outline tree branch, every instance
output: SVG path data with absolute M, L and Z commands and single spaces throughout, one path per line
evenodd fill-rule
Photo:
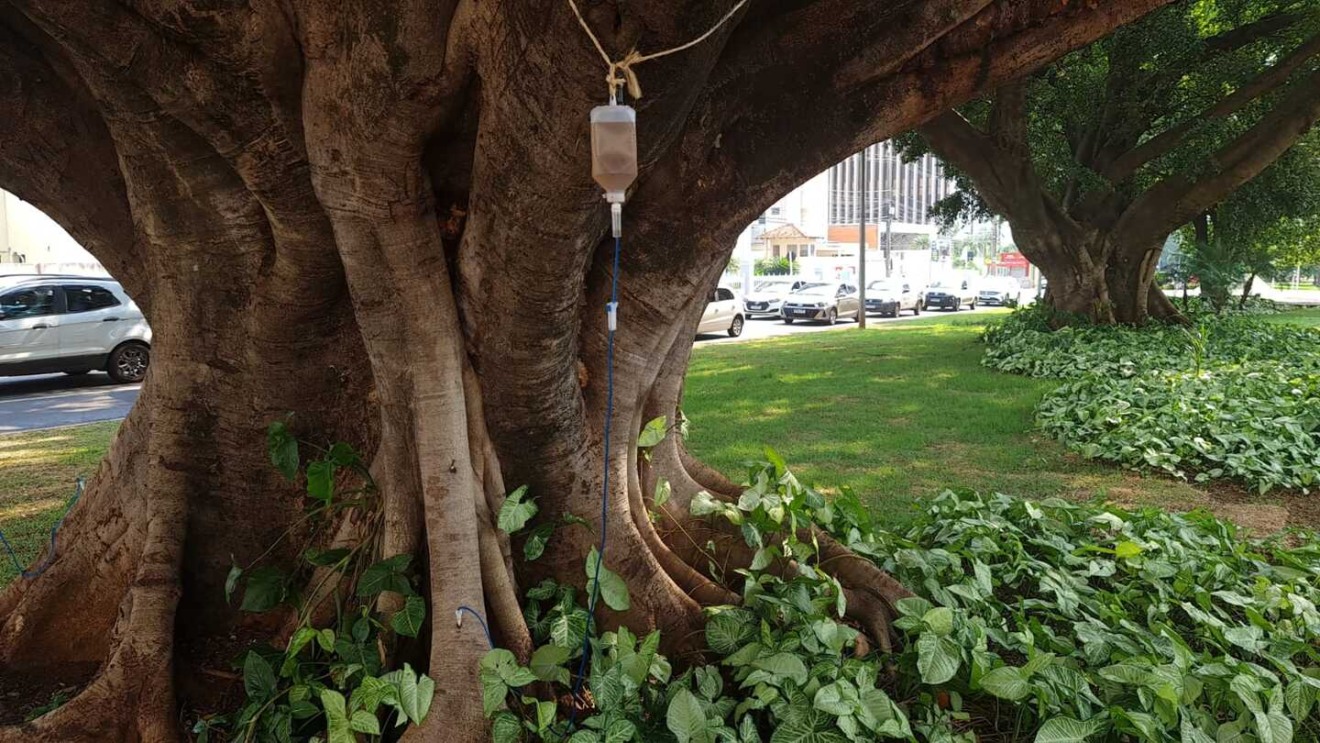
M 1177 148 L 1196 127 L 1208 121 L 1233 115 L 1258 99 L 1284 85 L 1297 70 L 1320 53 L 1320 35 L 1316 35 L 1245 85 L 1233 91 L 1199 115 L 1184 121 L 1147 140 L 1119 157 L 1099 171 L 1104 178 L 1117 185 L 1132 177 L 1141 167 Z
M 86 92 L 77 87 L 75 74 L 57 69 L 29 38 L 40 33 L 17 18 L 0 12 L 0 100 L 6 101 L 7 114 L 0 118 L 0 186 L 43 210 L 112 271 L 145 310 L 150 305 L 150 289 L 145 279 L 145 246 L 137 240 L 114 144 L 104 122 Z
M 1197 175 L 1182 173 L 1165 179 L 1147 191 L 1126 210 L 1115 231 L 1123 241 L 1135 244 L 1167 235 L 1199 213 L 1206 211 L 1228 197 L 1232 192 L 1267 168 L 1312 128 L 1320 118 L 1320 71 L 1315 71 L 1296 83 L 1273 109 L 1252 127 L 1209 157 L 1207 172 Z

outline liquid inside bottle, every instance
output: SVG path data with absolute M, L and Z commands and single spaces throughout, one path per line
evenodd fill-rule
M 592 152 L 592 176 L 605 192 L 606 200 L 615 203 L 622 203 L 627 189 L 636 179 L 638 172 L 636 145 L 635 110 L 628 106 L 612 105 L 593 108 L 591 114 Z

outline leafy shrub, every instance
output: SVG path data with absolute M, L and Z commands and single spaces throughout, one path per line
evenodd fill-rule
M 1259 367 L 1236 365 L 1193 371 L 1156 372 L 1128 378 L 1089 374 L 1066 383 L 1045 396 L 1036 413 L 1041 427 L 1086 456 L 1163 471 L 1178 477 L 1194 476 L 1197 481 L 1226 477 L 1254 484 L 1262 493 L 1276 487 L 1307 490 L 1320 484 L 1320 373 L 1298 373 L 1273 363 Z
M 540 646 L 525 669 L 507 651 L 495 650 L 483 662 L 482 679 L 497 741 L 675 741 L 679 743 L 913 740 L 967 743 L 980 739 L 1059 741 L 1314 741 L 1320 730 L 1315 704 L 1320 694 L 1320 548 L 1243 539 L 1232 525 L 1202 513 L 1183 515 L 950 492 L 926 502 L 920 517 L 899 532 L 880 529 L 851 491 L 829 500 L 802 484 L 777 460 L 751 468 L 748 488 L 735 504 L 699 495 L 692 511 L 736 525 L 756 557 L 744 577 L 742 605 L 713 609 L 705 633 L 711 661 L 672 678 L 655 633 L 639 639 L 625 628 L 593 638 L 591 665 L 575 726 L 565 712 L 587 619 L 571 588 L 545 583 L 529 592 L 528 619 Z M 897 605 L 903 647 L 890 656 L 868 651 L 845 619 L 845 596 L 819 562 L 812 529 L 822 529 L 884 568 L 919 595 Z
M 1197 480 L 1224 477 L 1245 481 L 1263 492 L 1275 487 L 1308 489 L 1320 483 L 1320 330 L 1266 322 L 1245 316 L 1201 317 L 1193 328 L 1160 325 L 1143 328 L 1083 326 L 1047 331 L 1040 312 L 1020 312 L 983 334 L 988 346 L 983 364 L 1001 371 L 1068 381 L 1045 396 L 1036 414 L 1042 428 L 1084 455 L 1185 477 L 1194 472 Z
M 427 602 L 416 591 L 409 553 L 374 560 L 381 522 L 376 488 L 366 464 L 351 446 L 339 442 L 325 449 L 296 439 L 281 420 L 270 425 L 267 444 L 272 463 L 287 479 L 305 484 L 306 516 L 282 535 L 255 564 L 231 568 L 224 587 L 227 601 L 241 593 L 241 610 L 258 614 L 283 609 L 298 620 L 295 630 L 281 646 L 262 644 L 251 648 L 234 663 L 243 680 L 246 702 L 234 716 L 210 715 L 197 720 L 191 730 L 199 743 L 229 732 L 229 740 L 276 741 L 328 741 L 334 743 L 384 739 L 390 728 L 422 723 L 427 716 L 435 690 L 435 681 L 405 664 L 399 669 L 385 668 L 385 659 L 399 638 L 416 638 L 427 623 Z M 258 564 L 283 541 L 303 536 L 298 564 L 289 572 L 273 564 Z M 363 522 L 363 538 L 353 546 L 324 549 L 341 517 Z M 386 617 L 376 604 L 383 594 L 392 594 L 399 609 Z M 314 623 L 318 608 L 333 607 L 334 622 L 319 626 Z M 300 443 L 318 456 L 303 463 Z

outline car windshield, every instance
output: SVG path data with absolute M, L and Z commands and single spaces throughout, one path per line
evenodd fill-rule
M 754 292 L 778 291 L 790 287 L 792 283 L 791 281 L 762 281 L 754 284 L 753 289 Z
M 896 292 L 899 290 L 899 286 L 890 282 L 880 281 L 876 281 L 868 284 L 867 287 L 868 291 Z
M 837 289 L 834 285 L 820 284 L 812 284 L 793 293 L 795 296 L 799 295 L 815 297 L 833 297 L 836 293 Z
M 953 288 L 954 284 L 952 282 L 937 280 L 930 284 L 930 288 L 934 289 Z

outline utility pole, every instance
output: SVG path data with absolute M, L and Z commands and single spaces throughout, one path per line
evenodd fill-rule
M 867 186 L 867 176 L 866 147 L 858 155 L 860 161 L 858 198 L 859 206 L 859 256 L 858 279 L 858 299 L 859 303 L 858 318 L 858 327 L 864 330 L 866 325 L 866 212 L 868 191 Z
M 885 235 L 883 247 L 884 251 L 884 259 L 886 279 L 892 278 L 892 226 L 894 206 L 892 199 L 886 198 L 883 204 L 883 216 L 885 223 Z

